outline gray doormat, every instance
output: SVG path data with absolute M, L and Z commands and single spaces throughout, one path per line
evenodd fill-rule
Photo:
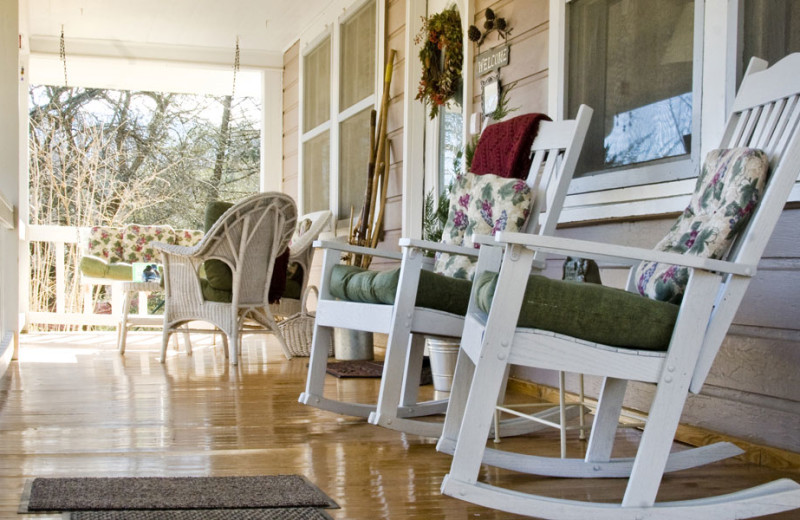
M 57 511 L 138 510 L 268 508 L 273 507 L 338 507 L 335 502 L 304 477 L 297 475 L 273 475 L 269 476 L 224 477 L 145 477 L 101 478 L 35 478 L 24 491 L 20 512 Z
M 238 509 L 170 510 L 148 511 L 137 510 L 129 511 L 86 511 L 65 513 L 62 520 L 332 520 L 332 517 L 323 511 L 312 508 L 273 508 L 271 509 Z
M 383 366 L 383 361 L 365 360 L 351 360 L 327 363 L 326 372 L 338 378 L 378 378 L 382 376 Z M 432 375 L 429 359 L 425 357 L 423 363 L 421 372 L 420 383 L 421 386 L 432 384 Z

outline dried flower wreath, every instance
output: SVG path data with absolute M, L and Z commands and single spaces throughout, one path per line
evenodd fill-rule
M 419 53 L 419 58 L 422 65 L 422 75 L 416 99 L 421 100 L 430 107 L 429 115 L 432 120 L 438 115 L 439 107 L 455 96 L 462 84 L 463 36 L 460 16 L 456 8 L 451 8 L 423 19 L 423 23 L 420 33 L 416 36 L 415 43 L 423 43 Z

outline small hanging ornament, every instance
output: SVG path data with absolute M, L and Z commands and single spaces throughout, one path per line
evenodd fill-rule
M 493 31 L 497 31 L 500 36 L 506 40 L 512 31 L 505 18 L 497 16 L 491 8 L 487 8 L 485 12 L 485 19 L 483 27 L 485 32 L 483 32 L 475 25 L 471 25 L 468 29 L 468 36 L 469 40 L 477 43 L 478 47 L 480 47 L 488 35 Z

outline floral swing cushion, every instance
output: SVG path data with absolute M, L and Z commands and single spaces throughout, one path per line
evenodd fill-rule
M 504 178 L 493 174 L 476 175 L 471 172 L 458 177 L 453 184 L 450 197 L 450 208 L 447 221 L 442 233 L 442 243 L 479 247 L 471 241 L 476 234 L 493 235 L 500 231 L 519 231 L 525 225 L 530 209 L 532 191 L 524 180 Z M 436 258 L 433 272 L 454 278 L 472 280 L 477 261 L 471 257 L 439 253 Z
M 764 189 L 768 173 L 768 159 L 763 151 L 749 148 L 719 149 L 709 152 L 698 178 L 694 194 L 689 204 L 664 238 L 656 245 L 655 249 L 718 259 L 725 255 L 737 234 L 746 224 Z M 653 299 L 679 304 L 688 282 L 689 273 L 687 268 L 655 262 L 642 262 L 636 272 L 638 293 Z

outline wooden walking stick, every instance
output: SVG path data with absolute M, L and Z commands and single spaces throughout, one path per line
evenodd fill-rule
M 374 231 L 371 238 L 371 247 L 377 247 L 381 232 L 383 227 L 384 213 L 386 202 L 388 187 L 389 168 L 390 162 L 391 140 L 388 140 L 388 144 L 386 148 L 384 163 L 384 167 L 380 178 L 381 184 L 381 189 L 380 208 L 376 220 L 375 219 Z
M 391 50 L 387 63 L 385 72 L 383 94 L 377 132 L 377 146 L 371 152 L 368 169 L 367 184 L 365 192 L 365 203 L 359 221 L 358 230 L 356 234 L 357 245 L 367 245 L 368 236 L 369 220 L 371 212 L 371 204 L 375 174 L 376 163 L 378 158 L 382 158 L 385 145 L 386 133 L 386 121 L 389 102 L 390 86 L 393 73 L 393 64 L 396 54 L 396 50 Z M 362 262 L 356 262 L 357 265 Z

